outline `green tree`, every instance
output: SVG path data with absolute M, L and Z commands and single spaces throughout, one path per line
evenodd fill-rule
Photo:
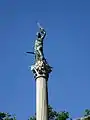
M 61 111 L 63 112 L 59 112 L 57 117 L 56 120 L 65 120 L 69 118 L 69 113 L 65 111 Z
M 86 116 L 90 115 L 90 109 L 85 109 L 84 116 Z
M 16 119 L 15 115 L 11 115 L 8 113 L 0 112 L 0 120 L 16 120 Z

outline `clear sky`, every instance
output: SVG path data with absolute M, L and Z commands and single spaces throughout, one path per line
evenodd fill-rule
M 44 50 L 45 56 L 52 67 L 53 65 L 53 71 L 50 76 L 48 83 L 49 91 L 49 102 L 57 111 L 66 110 L 71 114 L 73 118 L 84 115 L 83 114 L 84 109 L 90 108 L 90 0 L 43 0 L 0 0 L 0 111 L 8 112 L 12 114 L 16 114 L 18 120 L 27 120 L 29 116 L 34 115 L 35 111 L 35 81 L 32 72 L 28 70 L 28 66 L 33 64 L 34 56 L 32 55 L 25 56 L 24 53 L 26 51 L 32 51 L 33 49 L 34 42 L 36 38 L 36 32 L 39 30 L 35 22 L 39 21 L 47 31 L 47 36 L 44 42 Z

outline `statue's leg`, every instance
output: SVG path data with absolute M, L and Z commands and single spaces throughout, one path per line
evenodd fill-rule
M 41 59 L 42 61 L 44 59 L 43 50 L 44 49 L 40 46 L 38 51 Z
M 36 61 L 40 60 L 40 56 L 39 51 L 38 49 L 35 53 L 35 61 L 38 62 Z

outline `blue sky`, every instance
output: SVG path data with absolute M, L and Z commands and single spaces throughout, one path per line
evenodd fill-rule
M 32 52 L 34 43 L 36 36 L 35 36 L 38 29 L 36 22 L 39 21 L 47 31 L 47 36 L 44 42 L 44 52 L 49 64 L 53 66 L 53 71 L 50 76 L 48 83 L 49 95 L 49 102 L 57 111 L 66 110 L 71 114 L 73 118 L 84 115 L 83 114 L 84 109 L 90 108 L 90 97 L 89 93 L 90 89 L 90 48 L 90 0 L 61 0 L 44 0 L 46 1 L 41 0 L 35 1 L 37 0 L 0 0 L 0 96 L 0 111 L 8 112 L 12 114 L 16 114 L 18 120 L 27 120 L 29 116 L 32 116 L 35 112 L 35 81 L 32 72 L 28 70 L 28 66 L 33 64 L 34 56 L 25 56 L 23 52 L 31 50 Z

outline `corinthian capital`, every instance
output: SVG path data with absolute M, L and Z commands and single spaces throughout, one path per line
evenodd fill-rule
M 49 74 L 52 70 L 52 69 L 51 65 L 50 67 L 46 60 L 40 60 L 42 61 L 37 61 L 33 66 L 32 64 L 31 69 L 34 74 L 35 79 L 38 77 L 42 77 L 40 76 L 48 78 Z

